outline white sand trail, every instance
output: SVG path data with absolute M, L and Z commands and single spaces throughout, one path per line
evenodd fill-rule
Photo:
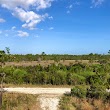
M 41 109 L 44 110 L 58 110 L 58 106 L 61 96 L 66 93 L 70 93 L 71 89 L 69 88 L 25 88 L 22 87 L 18 88 L 4 88 L 5 91 L 10 92 L 20 93 L 33 94 L 39 94 L 39 96 L 37 100 L 40 102 Z

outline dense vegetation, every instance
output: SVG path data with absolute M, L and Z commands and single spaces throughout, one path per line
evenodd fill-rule
M 34 55 L 30 54 L 26 55 L 12 55 L 9 53 L 9 49 L 7 47 L 7 52 L 3 51 L 0 51 L 0 63 L 1 61 L 0 73 L 5 73 L 6 75 L 6 77 L 4 81 L 7 84 L 34 84 L 34 85 L 38 84 L 47 85 L 47 84 L 52 85 L 73 85 L 73 87 L 71 90 L 71 95 L 68 97 L 66 98 L 72 99 L 76 97 L 79 100 L 85 99 L 90 100 L 85 102 L 89 103 L 93 103 L 95 101 L 93 100 L 91 101 L 90 99 L 95 99 L 103 101 L 107 103 L 110 103 L 110 92 L 108 92 L 106 91 L 110 89 L 110 55 L 88 54 L 90 55 L 46 55 L 44 52 L 40 55 Z M 13 62 L 26 61 L 39 61 L 39 63 L 42 59 L 44 61 L 52 60 L 56 61 L 50 65 L 43 66 L 43 65 L 27 66 L 4 66 L 5 64 L 5 62 L 10 62 L 15 61 Z M 75 64 L 64 65 L 59 62 L 60 60 L 64 60 L 62 61 L 68 60 L 80 60 L 80 62 L 78 62 L 76 61 Z M 89 60 L 89 63 L 83 63 L 82 59 L 83 60 Z M 62 102 L 64 103 L 60 104 L 62 105 L 67 103 L 63 102 L 66 99 L 64 98 Z M 74 104 L 76 102 L 73 102 L 73 107 L 78 106 Z M 64 108 L 61 110 L 70 110 L 72 109 L 68 109 Z M 79 110 L 80 106 L 77 110 Z M 98 63 L 93 63 L 96 62 Z M 105 109 L 108 110 L 110 109 Z
M 105 87 L 109 88 L 110 82 L 110 64 L 106 64 L 102 65 L 96 64 L 89 65 L 83 64 L 76 64 L 68 66 L 65 66 L 61 64 L 58 64 L 57 66 L 54 64 L 53 64 L 46 67 L 42 67 L 41 65 L 32 66 L 24 67 L 20 66 L 18 67 L 14 66 L 8 67 L 3 67 L 5 68 L 0 67 L 0 73 L 4 73 L 3 72 L 6 74 L 6 78 L 5 78 L 4 82 L 8 84 L 10 83 L 15 84 L 44 84 L 61 85 L 63 84 L 68 85 L 82 85 L 80 84 L 92 85 L 97 84 L 107 86 Z

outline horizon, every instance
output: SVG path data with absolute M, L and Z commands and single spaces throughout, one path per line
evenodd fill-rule
M 0 48 L 0 51 L 4 51 L 6 54 L 15 55 L 67 55 L 78 56 L 89 55 L 93 54 L 91 55 L 110 55 L 110 50 L 104 54 L 103 52 L 103 54 L 99 53 L 92 53 L 91 51 L 91 53 L 77 54 L 70 54 L 66 53 L 62 54 L 58 53 L 53 53 L 49 54 L 44 52 L 38 53 L 33 53 L 35 54 L 31 53 L 22 53 L 24 54 L 20 53 L 12 53 L 10 52 L 10 48 L 9 47 L 5 47 L 5 49 L 1 50 Z M 9 48 L 9 52 L 8 54 L 6 48 Z
M 4 50 L 6 46 L 10 48 L 10 53 L 13 54 L 30 54 L 28 53 L 35 54 L 42 54 L 40 53 L 44 52 L 47 54 L 59 54 L 80 55 L 93 53 L 102 54 L 107 54 L 107 53 L 110 48 L 109 49 L 110 33 L 110 1 L 108 0 L 91 0 L 87 1 L 75 0 L 40 0 L 42 1 L 36 0 L 29 0 L 25 1 L 25 0 L 20 1 L 16 0 L 11 1 L 5 0 L 1 0 L 0 3 L 0 49 Z

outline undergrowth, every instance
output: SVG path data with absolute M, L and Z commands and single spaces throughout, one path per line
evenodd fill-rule
M 110 102 L 105 102 L 101 100 L 95 99 L 80 98 L 71 96 L 63 96 L 61 100 L 60 99 L 59 107 L 60 105 L 59 109 L 62 110 L 110 110 Z
M 37 101 L 37 97 L 39 96 L 35 95 L 24 94 L 16 93 L 4 93 L 3 96 L 3 101 L 1 110 L 40 110 L 39 105 L 39 103 Z

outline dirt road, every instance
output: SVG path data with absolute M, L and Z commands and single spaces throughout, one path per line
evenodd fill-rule
M 5 91 L 10 92 L 16 92 L 30 94 L 52 94 L 61 95 L 65 93 L 69 93 L 71 89 L 69 88 L 28 88 L 20 87 L 18 88 L 4 88 Z
M 61 96 L 66 93 L 70 93 L 71 89 L 69 88 L 23 88 L 19 87 L 21 88 L 4 88 L 4 90 L 8 92 L 12 92 L 17 93 L 15 92 L 19 93 L 34 94 L 38 94 L 39 96 L 37 100 L 40 102 L 41 109 L 44 110 L 58 110 L 58 106 Z

